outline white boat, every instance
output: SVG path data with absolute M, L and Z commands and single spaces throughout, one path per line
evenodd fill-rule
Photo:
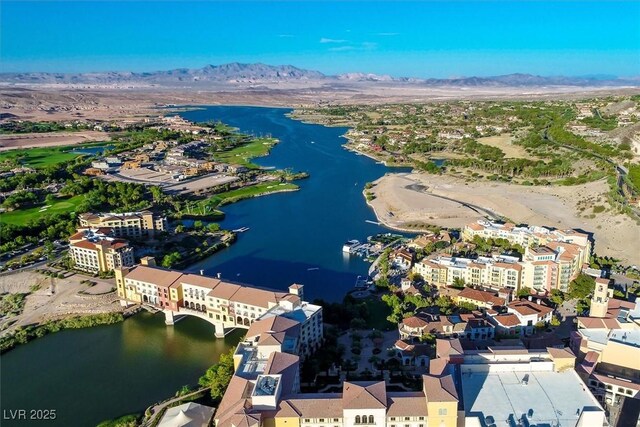
M 343 247 L 342 249 L 343 253 L 352 253 L 353 248 L 360 245 L 360 243 L 359 241 L 354 239 L 355 240 L 350 240 L 344 243 Z

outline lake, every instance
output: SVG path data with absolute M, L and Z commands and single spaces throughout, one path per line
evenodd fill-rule
M 227 215 L 221 226 L 228 229 L 250 227 L 231 247 L 191 267 L 194 272 L 203 269 L 209 274 L 221 273 L 225 279 L 284 289 L 294 282 L 305 284 L 305 299 L 322 298 L 333 301 L 340 300 L 354 285 L 358 275 L 366 275 L 368 264 L 359 258 L 345 256 L 342 252 L 343 242 L 352 239 L 364 240 L 368 235 L 389 231 L 366 220 L 376 221 L 362 194 L 365 183 L 378 178 L 390 169 L 364 156 L 359 156 L 342 148 L 344 128 L 331 128 L 297 122 L 286 117 L 288 109 L 249 107 L 209 107 L 179 114 L 192 121 L 219 120 L 255 135 L 272 135 L 281 141 L 268 156 L 254 160 L 257 164 L 310 172 L 310 178 L 298 182 L 301 191 L 264 196 L 222 207 Z M 184 384 L 194 384 L 204 371 L 241 339 L 242 331 L 229 335 L 223 340 L 214 339 L 213 326 L 199 319 L 188 318 L 171 327 L 164 326 L 164 316 L 142 313 L 119 324 L 56 333 L 19 347 L 2 356 L 1 365 L 2 409 L 56 409 L 57 421 L 3 421 L 2 426 L 24 426 L 39 425 L 70 427 L 94 426 L 102 420 L 133 412 L 140 412 L 153 403 L 174 394 Z

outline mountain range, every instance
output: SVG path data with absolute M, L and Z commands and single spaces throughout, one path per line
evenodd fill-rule
M 253 85 L 291 82 L 323 84 L 385 83 L 390 84 L 406 84 L 423 86 L 472 87 L 533 87 L 550 86 L 605 87 L 640 86 L 640 77 L 620 78 L 613 76 L 585 76 L 579 77 L 557 76 L 540 76 L 520 73 L 486 77 L 426 78 L 401 78 L 384 75 L 361 73 L 352 73 L 336 75 L 327 75 L 318 71 L 302 69 L 289 65 L 268 65 L 260 63 L 245 64 L 241 63 L 230 63 L 219 65 L 210 65 L 196 69 L 180 68 L 166 71 L 142 72 L 51 73 L 45 72 L 0 73 L 0 82 L 7 84 L 27 84 L 31 85 L 46 84 L 113 85 L 144 85 L 174 87 L 199 87 L 229 85 Z

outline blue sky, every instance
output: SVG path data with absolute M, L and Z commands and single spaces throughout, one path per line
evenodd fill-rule
M 0 7 L 0 55 L 2 71 L 44 71 L 67 72 L 118 70 L 148 71 L 234 62 L 262 62 L 272 64 L 290 64 L 327 73 L 362 72 L 421 77 L 483 76 L 520 72 L 544 75 L 578 75 L 609 74 L 623 76 L 640 75 L 640 1 L 604 2 L 485 1 L 379 2 L 353 1 L 331 2 L 305 1 L 253 2 L 249 1 L 141 2 L 76 1 L 12 2 L 3 0 Z

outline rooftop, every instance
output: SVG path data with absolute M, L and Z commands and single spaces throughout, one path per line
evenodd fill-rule
M 467 416 L 475 415 L 484 420 L 492 418 L 496 427 L 514 425 L 509 422 L 510 418 L 518 422 L 526 413 L 529 424 L 524 425 L 576 426 L 583 411 L 601 413 L 601 422 L 587 425 L 602 426 L 604 421 L 604 413 L 596 400 L 577 375 L 574 370 L 566 370 L 562 372 L 554 372 L 550 370 L 542 370 L 530 369 L 531 364 L 522 364 L 524 369 L 520 371 L 512 371 L 504 369 L 473 369 L 474 365 L 461 367 L 461 378 L 463 385 L 464 409 Z

